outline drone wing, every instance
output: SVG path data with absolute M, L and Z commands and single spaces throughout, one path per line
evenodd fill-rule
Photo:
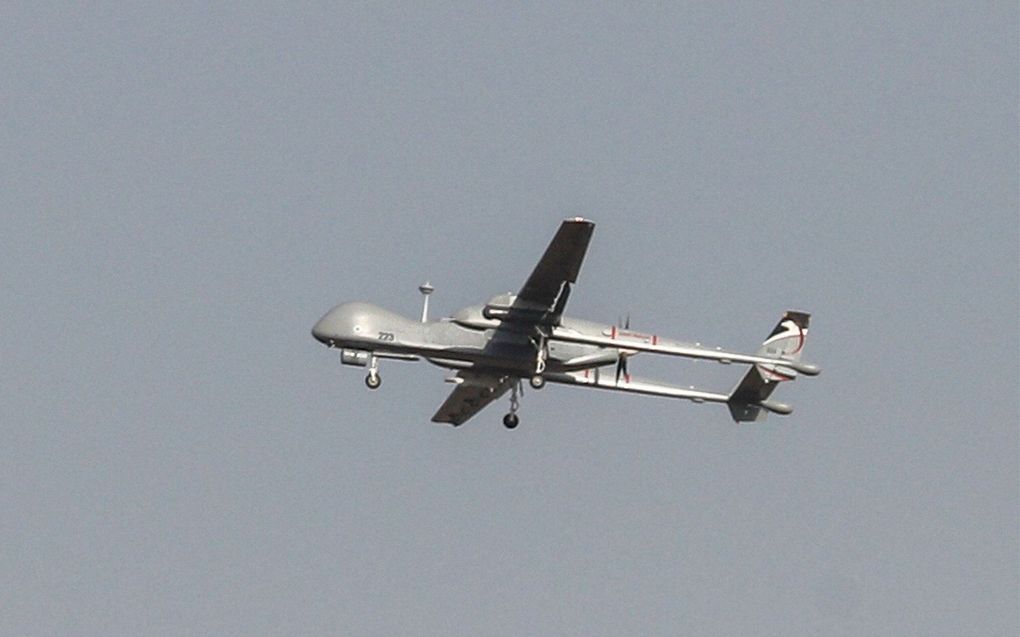
M 595 225 L 592 221 L 578 217 L 563 221 L 559 229 L 531 274 L 517 295 L 513 310 L 529 314 L 540 313 L 555 324 L 562 313 L 569 295 L 570 285 L 575 282 L 588 247 Z
M 507 377 L 461 370 L 450 381 L 458 384 L 432 418 L 432 422 L 447 423 L 458 426 L 464 423 L 492 402 L 505 394 L 517 379 Z

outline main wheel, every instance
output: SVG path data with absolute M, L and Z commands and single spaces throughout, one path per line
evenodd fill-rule
M 504 426 L 508 429 L 513 429 L 517 427 L 519 423 L 519 419 L 517 415 L 513 413 L 507 413 L 503 418 L 503 422 Z
M 543 388 L 546 384 L 546 380 L 543 375 L 539 374 L 535 374 L 529 379 L 529 383 L 532 388 L 539 390 Z
M 381 384 L 381 377 L 377 374 L 370 374 L 366 376 L 365 381 L 366 386 L 370 389 L 377 389 Z

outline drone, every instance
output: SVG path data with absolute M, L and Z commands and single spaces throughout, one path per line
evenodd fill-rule
M 811 315 L 800 311 L 786 311 L 755 354 L 733 352 L 630 330 L 629 320 L 610 325 L 564 316 L 564 312 L 572 287 L 576 282 L 596 224 L 580 217 L 564 220 L 520 291 L 497 295 L 484 304 L 465 307 L 446 319 L 428 319 L 428 299 L 434 288 L 427 282 L 419 288 L 424 298 L 420 320 L 408 318 L 366 302 L 347 302 L 330 309 L 312 328 L 312 337 L 329 348 L 339 350 L 341 364 L 367 368 L 366 385 L 373 390 L 381 387 L 380 360 L 418 361 L 422 359 L 453 372 L 446 380 L 455 387 L 433 416 L 431 421 L 459 426 L 500 397 L 510 393 L 510 406 L 502 421 L 507 429 L 516 429 L 524 380 L 537 391 L 549 383 L 727 405 L 735 423 L 763 421 L 769 412 L 788 416 L 793 407 L 770 398 L 779 383 L 820 374 L 819 367 L 801 361 Z M 746 373 L 729 393 L 714 392 L 633 377 L 628 370 L 628 359 L 642 353 L 674 356 L 750 366 Z

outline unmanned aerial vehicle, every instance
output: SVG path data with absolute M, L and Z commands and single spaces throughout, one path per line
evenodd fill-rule
M 735 422 L 760 421 L 770 412 L 787 416 L 793 408 L 770 397 L 781 382 L 794 380 L 799 374 L 814 376 L 820 373 L 819 367 L 800 361 L 809 326 L 809 313 L 787 310 L 755 354 L 741 353 L 673 340 L 629 329 L 629 320 L 613 326 L 564 316 L 572 285 L 576 282 L 595 224 L 580 217 L 565 220 L 519 292 L 496 295 L 486 303 L 461 309 L 448 318 L 428 321 L 428 297 L 433 288 L 427 283 L 420 288 L 425 300 L 418 322 L 365 302 L 344 303 L 331 309 L 311 329 L 315 340 L 339 351 L 341 363 L 367 368 L 366 384 L 371 390 L 380 387 L 379 362 L 384 359 L 411 361 L 423 359 L 453 372 L 447 380 L 455 386 L 431 421 L 459 426 L 509 391 L 511 403 L 502 423 L 511 430 L 519 424 L 518 409 L 524 381 L 537 390 L 550 383 L 682 399 L 698 403 L 725 403 Z M 748 370 L 731 392 L 719 393 L 631 377 L 627 360 L 640 352 L 749 365 Z

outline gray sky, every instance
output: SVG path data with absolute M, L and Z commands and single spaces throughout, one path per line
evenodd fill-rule
M 6 5 L 0 12 L 0 634 L 161 635 L 379 634 L 1016 635 L 1018 628 L 1018 59 L 1016 3 L 711 3 L 697 5 L 577 4 L 292 5 Z M 808 355 L 825 373 L 781 389 L 796 414 L 737 428 L 720 408 L 555 387 L 525 395 L 520 429 L 501 428 L 502 401 L 457 430 L 427 422 L 448 391 L 441 370 L 425 365 L 384 364 L 385 385 L 376 393 L 308 335 L 313 321 L 338 301 L 362 299 L 414 315 L 420 281 L 431 278 L 437 314 L 519 287 L 563 217 L 578 213 L 599 223 L 569 313 L 609 322 L 630 311 L 635 328 L 752 351 L 786 308 L 814 312 Z M 637 357 L 632 372 L 724 391 L 741 375 L 737 367 Z

